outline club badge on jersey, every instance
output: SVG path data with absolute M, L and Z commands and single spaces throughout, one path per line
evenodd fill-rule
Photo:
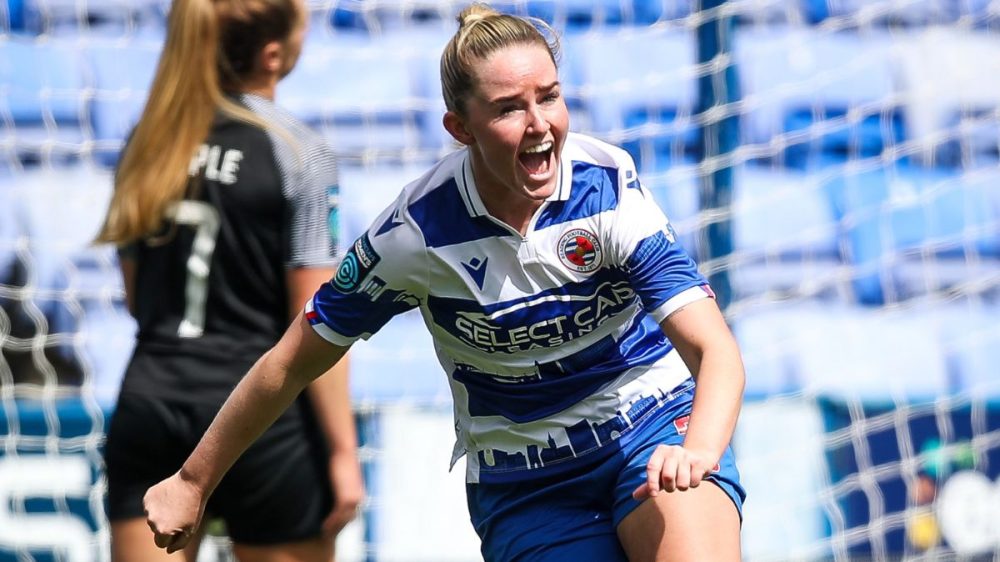
M 587 273 L 595 271 L 601 266 L 603 254 L 600 243 L 595 235 L 587 230 L 578 228 L 574 228 L 563 234 L 558 241 L 557 252 L 562 264 L 569 269 L 581 273 Z

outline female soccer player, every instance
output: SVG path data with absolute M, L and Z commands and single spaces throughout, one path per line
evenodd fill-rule
M 675 241 L 667 220 L 639 181 L 633 163 L 625 151 L 568 131 L 568 114 L 557 73 L 555 49 L 531 22 L 475 4 L 460 15 L 460 28 L 442 54 L 441 75 L 447 110 L 443 126 L 466 147 L 448 156 L 403 191 L 347 253 L 334 278 L 322 287 L 278 344 L 258 361 L 234 392 L 199 445 L 178 473 L 148 491 L 144 503 L 158 544 L 171 550 L 181 549 L 198 523 L 205 499 L 231 464 L 315 375 L 340 358 L 355 339 L 368 337 L 398 312 L 420 308 L 453 391 L 457 441 L 455 457 L 467 456 L 468 505 L 486 561 L 575 561 L 738 560 L 742 490 L 729 444 L 741 403 L 744 377 L 739 351 L 703 277 Z
M 294 67 L 305 35 L 306 9 L 302 0 L 176 0 L 172 5 L 166 41 L 147 106 L 126 147 L 116 177 L 115 195 L 99 240 L 122 246 L 122 267 L 130 310 L 138 320 L 138 343 L 126 373 L 110 427 L 105 455 L 109 488 L 107 504 L 114 561 L 150 562 L 168 556 L 155 546 L 143 513 L 142 496 L 149 487 L 179 469 L 233 388 L 259 356 L 276 343 L 294 315 L 335 269 L 335 242 L 325 225 L 335 217 L 336 173 L 331 152 L 318 137 L 273 104 L 276 84 Z M 243 561 L 330 561 L 333 555 L 333 536 L 353 517 L 364 494 L 344 364 L 315 381 L 239 461 L 207 501 L 208 512 L 224 520 L 237 557 Z M 191 528 L 194 538 L 184 553 L 194 562 L 201 532 Z

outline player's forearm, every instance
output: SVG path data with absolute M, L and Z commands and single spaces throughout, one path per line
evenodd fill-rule
M 207 495 L 211 494 L 225 473 L 237 459 L 280 415 L 292 402 L 306 383 L 302 379 L 291 376 L 278 360 L 268 353 L 261 358 L 235 388 L 192 453 L 180 470 L 182 478 L 194 484 Z
M 705 452 L 713 459 L 718 459 L 731 441 L 741 406 L 745 381 L 743 365 L 735 343 L 730 341 L 717 341 L 713 347 L 702 355 L 698 371 L 695 375 L 696 383 L 695 395 L 684 444 L 686 448 Z
M 181 476 L 209 495 L 224 474 L 240 455 L 290 404 L 307 385 L 343 357 L 347 350 L 324 341 L 309 326 L 301 314 L 277 344 L 254 365 L 233 391 L 197 446 L 181 469 Z
M 346 355 L 332 368 L 309 385 L 307 392 L 316 412 L 317 420 L 323 431 L 332 454 L 356 454 L 357 438 L 349 392 L 348 361 Z M 320 285 L 330 279 L 334 270 L 319 268 L 298 268 L 288 271 L 289 302 L 291 310 L 298 314 Z
M 319 377 L 308 386 L 307 391 L 317 416 L 317 420 L 325 435 L 332 454 L 356 454 L 357 444 L 357 434 L 350 399 L 348 357 L 345 356 L 331 369 Z
M 696 381 L 695 395 L 684 444 L 685 448 L 697 450 L 717 460 L 722 454 L 732 437 L 741 404 L 745 379 L 744 370 L 737 343 L 713 299 L 702 299 L 689 304 L 676 311 L 660 324 L 662 328 L 681 356 Z

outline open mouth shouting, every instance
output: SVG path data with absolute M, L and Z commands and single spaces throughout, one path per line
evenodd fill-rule
M 553 141 L 549 140 L 536 145 L 531 146 L 522 151 L 518 155 L 518 159 L 521 165 L 527 173 L 530 179 L 536 181 L 544 181 L 551 177 L 552 172 L 555 168 L 554 155 L 554 145 Z

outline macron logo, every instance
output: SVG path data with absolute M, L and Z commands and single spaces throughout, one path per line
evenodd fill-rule
M 476 284 L 479 289 L 482 290 L 484 282 L 488 257 L 481 260 L 477 257 L 475 257 L 467 263 L 462 262 L 462 265 Z
M 375 233 L 376 237 L 381 235 L 403 224 L 403 220 L 400 216 L 400 209 L 397 207 L 389 218 L 381 226 Z

